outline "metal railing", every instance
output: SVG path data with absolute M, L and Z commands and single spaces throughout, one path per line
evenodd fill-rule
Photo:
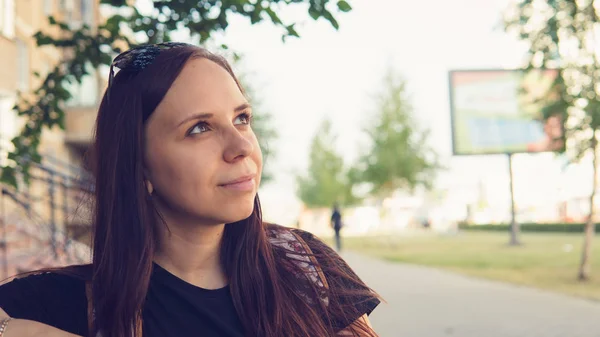
M 25 159 L 20 163 L 31 163 L 30 174 L 30 184 L 26 186 L 22 184 L 16 189 L 10 186 L 0 184 L 1 189 L 0 198 L 0 222 L 2 226 L 2 239 L 0 243 L 4 276 L 8 278 L 11 255 L 7 229 L 10 225 L 13 231 L 12 235 L 26 238 L 35 244 L 28 253 L 33 257 L 31 261 L 42 265 L 56 261 L 81 263 L 88 260 L 89 248 L 73 239 L 73 231 L 68 230 L 74 226 L 84 227 L 90 223 L 91 219 L 82 213 L 90 211 L 88 200 L 92 202 L 93 186 L 90 174 L 81 167 L 49 155 L 43 155 L 41 164 Z M 16 271 L 26 271 L 32 267 L 25 266 L 16 266 Z M 44 258 L 51 261 L 43 262 Z

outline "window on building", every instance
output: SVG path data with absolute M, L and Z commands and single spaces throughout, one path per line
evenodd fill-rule
M 30 85 L 29 81 L 30 77 L 30 62 L 29 49 L 25 41 L 18 39 L 16 40 L 17 52 L 17 89 L 22 92 L 26 92 L 29 91 Z
M 10 38 L 14 38 L 15 34 L 15 14 L 16 16 L 15 7 L 15 0 L 0 0 L 0 34 L 6 37 Z
M 44 14 L 47 16 L 49 16 L 53 14 L 54 8 L 54 0 L 44 0 Z
M 14 105 L 14 98 L 10 96 L 0 94 L 0 166 L 5 166 L 8 162 L 8 151 L 12 149 L 12 144 L 10 142 L 18 130 L 17 125 L 17 118 L 16 114 L 12 108 Z
M 91 27 L 95 26 L 94 18 L 93 5 L 92 0 L 81 0 L 80 4 L 80 8 L 82 21 L 86 24 Z
M 74 4 L 74 0 L 60 0 L 60 6 L 59 8 L 61 12 L 63 12 L 67 23 L 69 24 L 72 23 L 73 18 Z

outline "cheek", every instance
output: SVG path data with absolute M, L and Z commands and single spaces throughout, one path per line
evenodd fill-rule
M 184 147 L 178 144 L 177 146 L 164 146 L 157 150 L 153 155 L 151 171 L 157 190 L 161 191 L 166 195 L 174 196 L 179 195 L 187 197 L 191 197 L 200 194 L 205 190 L 210 187 L 214 179 L 214 170 L 213 166 L 216 161 L 214 155 L 211 151 L 201 151 L 192 147 Z

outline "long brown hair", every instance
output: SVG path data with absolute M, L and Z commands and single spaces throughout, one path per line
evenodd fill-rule
M 240 84 L 227 61 L 199 47 L 190 46 L 161 51 L 152 64 L 140 72 L 119 71 L 104 96 L 99 109 L 92 152 L 92 163 L 95 180 L 95 196 L 93 226 L 92 271 L 95 323 L 90 335 L 95 336 L 99 330 L 103 337 L 130 337 L 138 314 L 142 309 L 149 285 L 154 255 L 158 245 L 158 227 L 164 225 L 145 189 L 143 167 L 144 129 L 146 122 L 190 58 L 206 58 L 221 66 Z M 340 285 L 332 284 L 329 304 L 307 300 L 298 290 L 302 281 L 280 261 L 287 258 L 285 251 L 270 244 L 266 224 L 262 222 L 260 202 L 257 195 L 252 215 L 244 220 L 226 225 L 221 252 L 222 263 L 229 281 L 234 305 L 248 336 L 273 337 L 300 337 L 333 336 L 336 332 L 335 322 L 348 317 L 354 306 L 339 300 L 347 289 L 348 295 L 360 294 L 374 296 L 367 288 L 359 290 L 351 285 L 364 285 L 352 272 L 340 267 L 340 259 L 325 247 L 314 254 L 322 261 L 327 274 L 336 276 L 336 280 L 342 280 Z M 370 328 L 363 324 L 356 329 L 363 331 L 361 336 L 377 336 Z

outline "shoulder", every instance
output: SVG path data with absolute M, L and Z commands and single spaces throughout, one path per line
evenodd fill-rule
M 9 290 L 13 290 L 17 291 L 24 290 L 30 290 L 38 293 L 51 292 L 57 292 L 60 294 L 65 291 L 70 293 L 75 288 L 84 287 L 85 281 L 91 278 L 91 265 L 75 265 L 66 267 L 31 272 L 18 275 L 10 282 L 0 285 L 0 291 L 5 294 Z
M 17 276 L 9 282 L 0 285 L 0 294 L 4 295 L 0 297 L 0 301 L 4 299 L 13 292 L 17 292 L 30 291 L 42 294 L 48 292 L 53 292 L 72 291 L 74 287 L 83 286 L 85 282 L 84 278 L 67 270 L 66 272 L 60 269 L 58 270 L 52 270 L 27 273 Z
M 279 225 L 269 224 L 267 227 L 267 235 L 271 245 L 287 251 L 286 257 L 292 258 L 309 261 L 309 260 L 320 265 L 329 263 L 332 258 L 335 260 L 342 260 L 342 258 L 328 245 L 312 233 L 300 229 L 281 226 Z
M 369 315 L 380 302 L 379 296 L 363 282 L 355 272 L 337 252 L 313 234 L 299 229 L 270 225 L 267 229 L 271 231 L 270 237 L 275 239 L 281 245 L 282 243 L 293 248 L 295 244 L 288 244 L 287 241 L 299 238 L 309 249 L 308 254 L 315 258 L 306 261 L 311 265 L 316 265 L 319 275 L 318 279 L 324 278 L 325 294 L 321 294 L 321 298 L 325 295 L 328 315 L 337 331 L 347 327 L 357 319 L 365 314 Z M 304 271 L 314 274 L 314 269 L 304 267 Z M 317 289 L 323 289 L 323 285 L 317 283 Z
M 55 270 L 30 273 L 18 277 L 7 283 L 0 285 L 0 305 L 12 318 L 30 319 L 54 326 L 73 331 L 72 325 L 86 319 L 86 301 L 85 288 L 86 274 L 91 268 L 83 266 L 74 266 Z
M 275 224 L 266 224 L 265 229 L 266 227 L 267 235 L 271 243 L 278 243 L 278 240 L 296 240 L 300 239 L 304 241 L 310 245 L 314 245 L 325 244 L 318 238 L 314 234 L 300 229 L 288 227 L 283 226 Z
M 291 228 L 275 225 L 271 225 L 273 230 L 277 233 L 280 240 L 285 239 L 293 241 L 299 241 L 303 244 L 308 253 L 316 257 L 320 265 L 332 263 L 338 265 L 339 262 L 343 260 L 341 256 L 325 242 L 311 232 L 295 228 Z
M 332 248 L 312 233 L 300 229 L 281 226 L 273 224 L 268 224 L 266 227 L 268 239 L 271 245 L 288 250 L 291 253 L 297 253 L 300 255 L 307 255 L 314 256 L 319 265 L 331 263 L 333 259 L 338 262 L 343 260 Z
M 340 284 L 340 276 L 343 278 L 348 277 L 360 283 L 362 283 L 350 267 L 338 253 L 328 245 L 312 233 L 303 230 L 274 225 L 268 226 L 269 236 L 269 240 L 272 245 L 286 253 L 279 255 L 282 263 L 286 264 L 292 261 L 291 265 L 297 268 L 297 270 L 306 275 L 318 288 L 325 289 L 330 293 L 335 292 L 339 286 L 345 287 L 346 284 Z

